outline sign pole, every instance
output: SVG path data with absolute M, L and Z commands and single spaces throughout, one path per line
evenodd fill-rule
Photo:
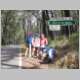
M 70 26 L 68 26 L 69 34 L 69 40 L 70 38 Z

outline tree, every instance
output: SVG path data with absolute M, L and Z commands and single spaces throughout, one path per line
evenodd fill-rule
M 47 10 L 43 10 L 42 13 L 42 19 L 43 29 L 43 33 L 47 36 L 48 36 L 48 32 L 49 32 L 47 21 L 49 18 L 48 11 Z
M 16 25 L 15 24 L 16 21 L 15 16 L 16 16 L 15 11 L 11 10 L 5 10 L 7 11 L 3 10 L 1 12 L 1 17 L 2 15 L 1 19 L 2 31 L 2 44 L 7 44 L 12 43 L 13 39 L 14 41 L 13 37 L 15 34 Z

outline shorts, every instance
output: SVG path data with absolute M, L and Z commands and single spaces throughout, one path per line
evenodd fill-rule
M 41 51 L 44 52 L 44 49 L 46 48 L 40 48 Z
M 30 44 L 26 43 L 26 47 L 27 45 L 28 49 Z M 31 43 L 31 48 L 33 47 Z

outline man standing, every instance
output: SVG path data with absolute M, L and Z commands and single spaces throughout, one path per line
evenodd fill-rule
M 31 54 L 32 41 L 32 33 L 31 32 L 27 34 L 29 35 L 27 36 L 26 37 L 26 42 L 28 47 L 27 48 L 25 53 L 25 57 L 28 53 L 29 57 L 33 56 Z
M 42 32 L 40 39 L 40 47 L 42 52 L 43 50 L 46 46 L 47 44 L 48 46 L 48 41 L 46 37 L 45 37 L 43 33 Z

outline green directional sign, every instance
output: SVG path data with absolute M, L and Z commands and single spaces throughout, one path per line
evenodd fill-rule
M 75 20 L 67 18 L 60 18 L 58 19 L 59 18 L 55 19 L 48 20 L 48 24 L 51 25 L 60 25 L 65 26 L 72 25 L 80 22 L 77 21 L 79 20 Z

